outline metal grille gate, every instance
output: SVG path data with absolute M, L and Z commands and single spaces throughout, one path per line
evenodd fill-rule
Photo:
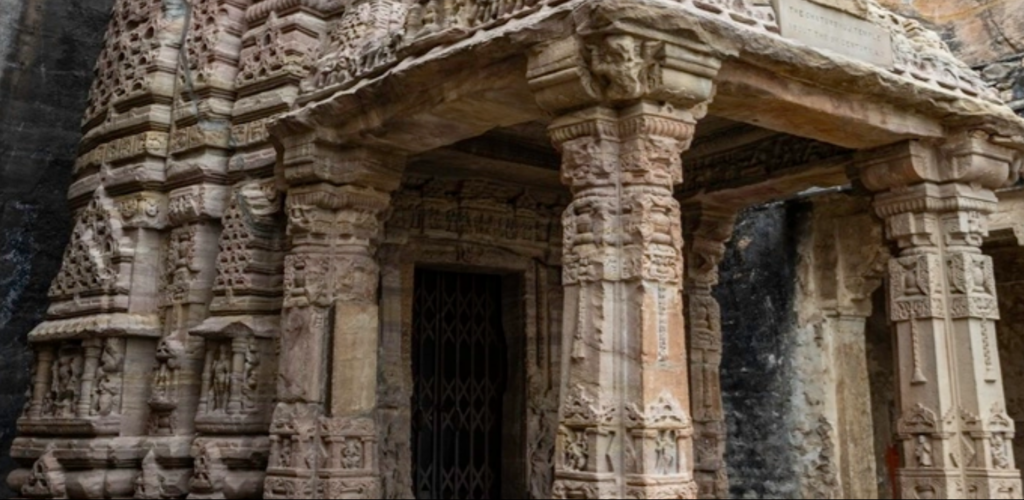
M 413 369 L 415 384 L 413 400 L 413 449 L 415 490 L 419 499 L 466 499 L 501 498 L 502 428 L 502 402 L 507 380 L 507 350 L 502 324 L 502 279 L 496 276 L 417 270 L 415 282 L 413 349 Z

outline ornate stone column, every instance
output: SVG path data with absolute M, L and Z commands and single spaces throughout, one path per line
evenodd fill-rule
M 987 232 L 988 218 L 998 204 L 993 191 L 1016 178 L 1011 171 L 1015 151 L 995 144 L 986 133 L 960 133 L 939 147 L 913 141 L 864 154 L 861 159 L 863 184 L 879 193 L 874 203 L 878 214 L 886 220 L 888 237 L 898 245 L 899 253 L 889 264 L 890 312 L 897 340 L 900 410 L 897 431 L 903 450 L 899 481 L 903 498 L 1021 498 L 1021 482 L 1010 444 L 1016 428 L 1006 413 L 994 322 L 1000 319 L 991 259 L 981 253 L 980 247 Z
M 550 126 L 551 138 L 563 154 L 562 178 L 574 197 L 564 216 L 563 279 L 565 290 L 565 342 L 559 428 L 555 456 L 554 498 L 696 498 L 697 488 L 693 478 L 692 422 L 688 412 L 689 392 L 682 298 L 683 276 L 683 244 L 680 209 L 672 188 L 682 182 L 681 154 L 690 146 L 697 120 L 704 115 L 719 64 L 705 49 L 685 40 L 621 24 L 612 32 L 597 32 L 552 42 L 537 49 L 531 58 L 530 79 L 539 104 L 559 115 Z
M 402 158 L 366 149 L 342 149 L 318 142 L 312 133 L 284 139 L 284 178 L 288 184 L 287 208 L 292 249 L 285 261 L 285 295 L 279 363 L 278 404 L 271 428 L 271 453 L 265 491 L 267 498 L 378 498 L 381 492 L 376 447 L 377 356 L 379 332 L 378 293 L 379 267 L 375 257 L 392 191 L 400 187 Z
M 720 382 L 720 367 L 722 359 L 722 326 L 720 305 L 712 293 L 719 280 L 719 265 L 726 251 L 726 243 L 731 239 L 736 218 L 736 210 L 703 205 L 688 217 L 691 226 L 686 283 L 688 300 L 687 309 L 689 339 L 691 406 L 694 423 L 695 472 L 700 498 L 729 498 L 729 485 L 725 461 L 727 427 L 725 421 Z

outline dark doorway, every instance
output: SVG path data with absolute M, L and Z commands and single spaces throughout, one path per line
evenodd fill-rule
M 500 498 L 502 490 L 502 457 L 503 399 L 507 386 L 508 349 L 503 326 L 502 295 L 502 278 L 498 276 L 423 270 L 417 270 L 415 278 L 413 353 L 414 394 L 413 399 L 413 433 L 414 487 L 419 499 L 467 499 Z

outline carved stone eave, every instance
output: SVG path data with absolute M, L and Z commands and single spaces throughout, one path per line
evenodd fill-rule
M 34 343 L 51 342 L 70 339 L 87 338 L 125 337 L 160 338 L 163 332 L 162 323 L 158 315 L 144 315 L 120 313 L 91 315 L 77 318 L 45 321 L 29 333 L 29 342 Z
M 259 316 L 247 315 L 245 316 L 232 316 L 210 317 L 197 327 L 193 328 L 190 333 L 194 335 L 206 338 L 236 338 L 241 337 L 276 338 L 280 329 L 280 315 Z
M 505 71 L 521 71 L 521 62 L 510 62 L 543 42 L 610 30 L 652 36 L 657 33 L 687 33 L 681 39 L 699 43 L 732 68 L 734 62 L 769 73 L 800 88 L 816 88 L 829 95 L 858 95 L 858 108 L 881 102 L 880 108 L 865 118 L 851 115 L 850 119 L 868 119 L 869 125 L 883 131 L 895 126 L 895 138 L 941 137 L 943 127 L 969 127 L 1008 137 L 1024 135 L 1024 121 L 1006 106 L 959 89 L 921 81 L 899 72 L 810 47 L 763 29 L 730 20 L 729 16 L 707 12 L 691 4 L 648 0 L 614 2 L 566 2 L 490 28 L 483 33 L 443 45 L 418 55 L 412 54 L 364 79 L 355 79 L 347 84 L 315 91 L 303 97 L 301 108 L 285 116 L 281 122 L 334 129 L 335 138 L 347 143 L 376 143 L 400 149 L 409 145 L 409 152 L 431 149 L 482 133 L 490 128 L 542 118 L 541 110 L 507 106 L 509 97 L 530 95 L 521 74 L 507 75 L 495 70 L 497 61 L 505 61 Z M 738 74 L 733 71 L 717 78 L 724 106 L 713 105 L 713 113 L 745 119 L 756 103 L 743 102 L 741 86 L 733 86 L 729 80 Z M 495 107 L 465 123 L 457 123 L 445 105 L 454 105 L 464 113 L 473 113 L 461 99 L 490 90 L 492 98 L 500 87 L 504 102 L 488 101 L 488 106 L 502 105 L 500 114 Z M 413 128 L 412 122 L 450 125 L 458 129 L 439 137 L 406 142 L 396 137 Z M 503 83 L 486 89 L 475 87 L 474 79 L 484 79 L 481 72 L 494 73 Z M 895 122 L 880 120 L 886 107 L 899 111 L 901 118 Z M 868 144 L 848 144 L 852 147 L 875 147 L 885 143 L 878 132 Z M 295 132 L 278 126 L 275 133 L 284 136 Z M 845 116 L 850 109 L 832 109 L 827 112 Z M 566 78 L 579 78 L 579 73 L 570 71 Z M 757 95 L 755 101 L 773 97 Z M 492 123 L 501 115 L 503 123 Z M 616 18 L 615 24 L 601 21 Z M 438 82 L 427 87 L 421 82 Z M 415 80 L 416 85 L 401 85 Z

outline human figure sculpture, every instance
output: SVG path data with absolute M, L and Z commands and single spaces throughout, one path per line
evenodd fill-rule
M 918 436 L 917 447 L 915 451 L 915 456 L 919 466 L 923 468 L 929 468 L 934 466 L 933 457 L 933 448 L 927 437 L 928 436 Z
M 214 377 L 213 384 L 213 398 L 215 410 L 226 410 L 229 398 L 231 371 L 229 361 L 230 357 L 230 353 L 227 346 L 221 346 L 219 355 L 213 366 L 213 373 Z

